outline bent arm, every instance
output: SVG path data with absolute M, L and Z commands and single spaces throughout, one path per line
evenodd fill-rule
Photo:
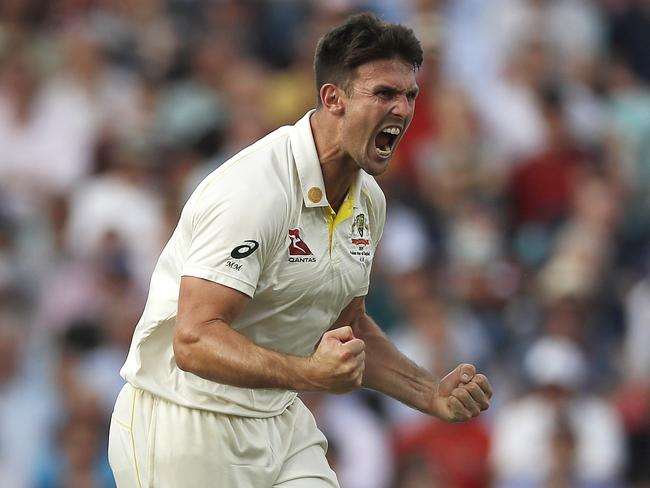
M 486 377 L 477 373 L 473 365 L 461 364 L 441 380 L 436 378 L 428 371 L 420 367 L 399 351 L 366 312 L 363 297 L 356 297 L 343 311 L 334 326 L 350 322 L 356 337 L 364 341 L 366 349 L 365 369 L 362 384 L 363 386 L 386 394 L 415 409 L 444 420 L 453 422 L 466 420 L 478 415 L 489 406 L 489 400 L 492 395 L 491 387 Z
M 210 281 L 184 275 L 181 279 L 177 322 L 173 342 L 174 354 L 179 368 L 209 380 L 234 386 L 252 388 L 277 388 L 297 390 L 305 390 L 313 388 L 306 374 L 308 358 L 279 353 L 256 345 L 250 339 L 233 329 L 230 324 L 243 310 L 250 299 L 247 295 L 233 289 Z
M 274 388 L 301 391 L 317 391 L 346 392 L 360 386 L 363 372 L 364 350 L 363 342 L 354 338 L 350 326 L 326 332 L 315 351 L 309 358 L 277 352 L 260 346 L 231 327 L 233 320 L 242 312 L 249 300 L 248 296 L 238 291 L 211 281 L 185 275 L 181 279 L 177 321 L 173 341 L 173 345 L 176 362 L 180 369 L 215 382 L 246 388 Z
M 436 391 L 438 382 L 431 373 L 417 365 L 398 350 L 387 337 L 378 325 L 366 314 L 365 305 L 362 297 L 356 297 L 342 313 L 335 325 L 346 323 L 351 324 L 355 335 L 365 342 L 366 348 L 365 370 L 362 383 L 364 387 L 372 389 L 388 395 L 411 407 L 431 415 L 436 415 L 431 409 L 432 401 Z

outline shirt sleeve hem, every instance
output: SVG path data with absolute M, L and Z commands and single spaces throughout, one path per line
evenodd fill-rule
M 369 287 L 367 286 L 355 293 L 355 297 L 362 297 L 367 295 L 369 291 Z
M 182 276 L 191 276 L 208 280 L 237 290 L 253 298 L 256 288 L 256 286 L 237 277 L 230 276 L 212 269 L 194 265 L 185 265 L 182 270 Z

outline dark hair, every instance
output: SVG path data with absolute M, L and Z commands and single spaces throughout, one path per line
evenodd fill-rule
M 346 22 L 325 34 L 319 41 L 316 48 L 314 66 L 318 103 L 319 107 L 321 103 L 319 93 L 322 86 L 326 83 L 333 83 L 345 88 L 358 66 L 375 60 L 386 59 L 399 59 L 411 65 L 415 71 L 420 68 L 423 58 L 423 51 L 420 43 L 411 29 L 399 24 L 386 23 L 372 13 L 361 13 L 348 18 Z

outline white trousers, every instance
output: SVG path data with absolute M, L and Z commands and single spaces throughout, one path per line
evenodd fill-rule
M 109 461 L 119 488 L 339 488 L 336 476 L 326 460 L 327 440 L 318 429 L 311 413 L 298 398 L 284 413 L 270 418 L 253 418 L 229 416 L 207 411 L 182 407 L 126 384 L 118 396 L 111 421 L 109 439 Z

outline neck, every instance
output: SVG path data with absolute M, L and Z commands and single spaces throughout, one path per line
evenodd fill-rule
M 338 119 L 330 116 L 321 108 L 313 114 L 310 119 L 311 128 L 323 176 L 327 199 L 334 211 L 338 211 L 348 192 L 350 187 L 354 182 L 360 169 L 357 165 L 341 147 L 339 124 Z

